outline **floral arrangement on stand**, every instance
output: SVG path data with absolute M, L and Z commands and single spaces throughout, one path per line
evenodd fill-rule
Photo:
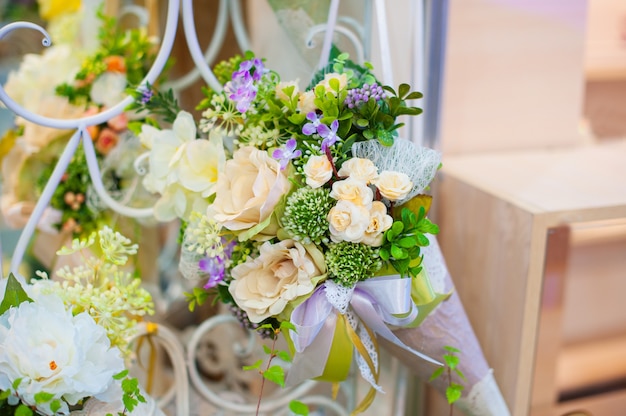
M 312 378 L 339 383 L 347 377 L 354 357 L 362 376 L 371 384 L 371 390 L 355 411 L 365 411 L 381 388 L 378 383 L 378 337 L 385 338 L 411 354 L 436 364 L 441 364 L 401 342 L 389 328 L 417 326 L 446 295 L 434 293 L 422 268 L 423 248 L 429 244 L 428 234 L 436 234 L 439 228 L 427 218 L 431 198 L 424 193 L 440 165 L 439 153 L 398 138 L 399 116 L 420 114 L 421 110 L 406 103 L 422 96 L 404 83 L 397 88 L 379 85 L 369 66 L 357 66 L 341 54 L 301 92 L 296 82 L 284 82 L 259 59 L 249 53 L 218 64 L 214 71 L 224 91 L 205 90 L 206 98 L 197 106 L 203 115 L 197 123 L 192 115 L 173 106 L 163 108 L 168 96 L 155 90 L 150 100 L 138 100 L 136 107 L 142 111 L 158 111 L 174 123 L 168 129 L 145 124 L 139 138 L 149 150 L 149 170 L 143 185 L 160 196 L 155 206 L 155 218 L 165 222 L 179 217 L 183 222 L 180 270 L 188 278 L 205 280 L 188 295 L 191 307 L 206 301 L 212 294 L 227 305 L 247 328 L 259 328 L 264 335 L 274 336 L 282 329 L 295 356 L 287 374 L 288 385 Z
M 28 55 L 18 69 L 10 74 L 4 88 L 10 96 L 27 109 L 41 115 L 59 119 L 84 117 L 98 113 L 117 104 L 125 97 L 127 88 L 138 85 L 148 72 L 156 53 L 154 39 L 150 39 L 142 28 L 125 30 L 119 28 L 116 19 L 99 14 L 98 47 L 89 52 L 77 52 L 67 44 L 53 45 L 41 55 Z M 5 221 L 9 226 L 17 228 L 24 226 L 58 159 L 73 132 L 46 127 L 18 118 L 15 127 L 7 132 L 0 141 L 2 161 L 2 194 L 0 204 Z M 73 237 L 86 236 L 104 224 L 112 224 L 121 219 L 102 203 L 92 187 L 84 154 L 80 149 L 74 156 L 61 182 L 55 192 L 46 213 L 37 228 L 56 242 L 43 245 L 53 248 L 50 253 L 34 252 L 45 267 L 51 268 L 50 260 L 55 258 L 54 251 Z M 147 206 L 154 199 L 143 189 L 132 164 L 143 149 L 132 127 L 144 123 L 142 116 L 129 111 L 96 126 L 89 126 L 87 130 L 93 141 L 106 189 L 115 199 L 129 206 Z M 126 233 L 138 229 L 133 226 Z
M 28 284 L 19 282 L 13 275 L 1 280 L 0 294 L 0 413 L 4 415 L 83 415 L 86 409 L 106 408 L 119 414 L 142 415 L 150 399 L 139 387 L 137 379 L 129 378 L 127 367 L 133 355 L 128 340 L 137 324 L 145 315 L 153 313 L 153 305 L 149 293 L 139 287 L 140 281 L 123 269 L 130 255 L 136 254 L 137 245 L 105 226 L 85 239 L 75 239 L 70 247 L 65 247 L 58 251 L 59 256 L 81 254 L 84 263 L 74 268 L 66 267 L 59 271 L 62 281 L 50 281 L 46 273 L 40 272 Z

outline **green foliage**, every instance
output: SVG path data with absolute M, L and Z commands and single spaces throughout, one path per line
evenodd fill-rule
M 291 412 L 295 415 L 302 416 L 308 416 L 309 414 L 309 410 L 307 405 L 299 401 L 294 400 L 289 403 L 289 408 Z
M 429 245 L 429 241 L 425 234 L 437 234 L 439 230 L 438 226 L 430 221 L 426 216 L 426 209 L 421 205 L 417 215 L 408 208 L 402 208 L 400 219 L 395 221 L 390 228 L 385 233 L 384 242 L 379 251 L 380 256 L 384 261 L 388 261 L 394 268 L 399 273 L 403 276 L 409 276 L 414 277 L 418 275 L 421 270 L 421 263 L 422 259 L 420 247 L 424 247 Z
M 442 355 L 445 365 L 437 368 L 433 373 L 429 379 L 429 382 L 441 377 L 444 373 L 447 374 L 448 382 L 448 386 L 446 389 L 446 398 L 451 407 L 456 401 L 460 399 L 464 388 L 463 386 L 452 381 L 452 374 L 453 372 L 459 376 L 463 380 L 467 380 L 458 367 L 460 362 L 460 360 L 457 354 L 461 351 L 454 347 L 448 346 L 444 346 L 445 353 Z
M 147 117 L 143 124 L 149 124 L 158 127 L 160 121 L 171 124 L 174 122 L 181 108 L 174 94 L 172 89 L 165 91 L 160 91 L 150 84 L 137 88 L 131 88 L 127 89 L 127 93 L 134 98 L 134 102 L 126 108 L 127 112 L 132 110 L 138 113 L 148 113 L 159 117 L 158 120 L 150 117 Z M 139 133 L 140 130 L 135 132 Z
M 8 279 L 5 291 L 5 295 L 0 304 L 0 315 L 4 314 L 8 310 L 12 307 L 16 307 L 23 302 L 27 301 L 32 302 L 34 301 L 30 298 L 24 290 L 19 282 L 12 273 L 10 273 Z
M 190 312 L 194 312 L 196 305 L 201 306 L 205 303 L 208 298 L 209 298 L 210 294 L 207 290 L 197 287 L 193 288 L 192 293 L 185 292 L 184 295 L 189 304 L 188 307 Z

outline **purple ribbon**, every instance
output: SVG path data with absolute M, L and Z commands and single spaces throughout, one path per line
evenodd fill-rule
M 333 340 L 337 319 L 337 313 L 342 313 L 329 301 L 326 290 L 335 290 L 333 281 L 326 281 L 304 302 L 294 309 L 291 318 L 297 332 L 289 331 L 297 353 L 288 376 L 288 384 L 295 384 L 306 379 L 318 377 L 323 373 Z M 387 325 L 405 326 L 414 321 L 419 311 L 411 297 L 411 279 L 394 275 L 373 278 L 359 282 L 354 287 L 349 304 L 360 320 L 376 334 L 424 360 L 440 365 L 441 363 L 409 347 L 393 334 Z

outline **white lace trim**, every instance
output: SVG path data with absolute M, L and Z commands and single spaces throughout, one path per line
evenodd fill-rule
M 419 146 L 408 140 L 402 139 L 395 139 L 393 146 L 384 146 L 376 140 L 370 140 L 355 143 L 352 147 L 352 151 L 355 157 L 370 159 L 376 165 L 380 172 L 387 170 L 401 172 L 409 176 L 413 183 L 413 187 L 411 191 L 404 199 L 397 201 L 398 205 L 412 198 L 425 190 L 434 177 L 441 160 L 441 154 L 435 150 Z
M 379 366 L 379 362 L 374 343 L 366 329 L 362 326 L 359 326 L 358 334 L 364 346 L 374 365 L 376 372 L 378 372 Z M 371 371 L 365 359 L 360 354 L 356 354 L 356 361 L 362 377 L 374 388 L 379 392 L 384 393 L 382 387 L 376 383 L 375 376 Z
M 325 292 L 327 299 L 332 306 L 339 311 L 342 315 L 346 313 L 354 290 L 354 286 L 348 288 L 341 285 L 335 283 L 329 280 L 325 284 Z
M 483 378 L 472 387 L 468 396 L 462 398 L 457 401 L 457 406 L 469 416 L 510 416 L 510 412 L 496 382 L 491 369 Z
M 423 266 L 430 280 L 433 290 L 438 293 L 444 293 L 446 289 L 445 286 L 445 279 L 448 272 L 444 259 L 435 236 L 431 235 L 427 235 L 431 245 L 421 248 L 423 255 Z

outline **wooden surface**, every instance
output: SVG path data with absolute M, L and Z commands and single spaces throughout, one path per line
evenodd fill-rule
M 602 145 L 564 150 L 538 151 L 444 157 L 439 189 L 437 219 L 441 226 L 440 243 L 459 293 L 512 414 L 516 416 L 528 416 L 532 399 L 533 368 L 536 358 L 547 242 L 549 229 L 581 222 L 626 218 L 626 142 L 609 142 Z
M 550 146 L 568 146 L 581 143 L 583 139 L 577 130 L 583 99 L 583 88 L 587 0 L 450 0 L 441 122 L 441 141 L 444 154 L 461 154 L 497 150 L 529 149 Z

